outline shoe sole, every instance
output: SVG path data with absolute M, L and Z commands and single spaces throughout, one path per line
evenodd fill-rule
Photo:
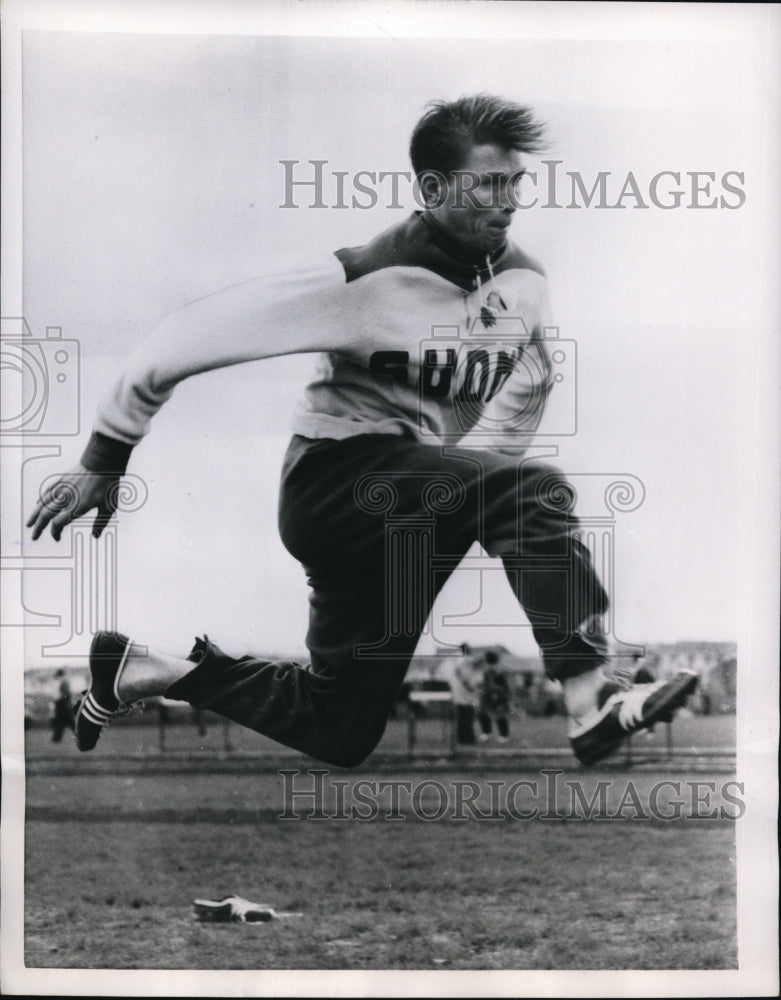
M 589 766 L 607 757 L 617 749 L 634 733 L 650 727 L 660 722 L 670 722 L 675 712 L 683 707 L 696 688 L 699 681 L 699 675 L 685 670 L 676 678 L 678 684 L 672 684 L 667 692 L 642 723 L 634 729 L 624 731 L 593 746 L 579 751 L 572 740 L 572 749 L 580 763 L 585 766 Z

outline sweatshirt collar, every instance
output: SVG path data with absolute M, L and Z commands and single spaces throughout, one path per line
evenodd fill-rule
M 507 249 L 507 244 L 496 251 L 492 254 L 474 249 L 450 233 L 426 211 L 415 213 L 425 225 L 432 241 L 442 252 L 458 263 L 482 270 L 486 269 L 489 258 L 492 265 L 500 261 Z

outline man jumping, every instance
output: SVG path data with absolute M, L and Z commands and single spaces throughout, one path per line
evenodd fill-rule
M 563 683 L 573 751 L 582 764 L 594 763 L 614 750 L 630 733 L 672 716 L 698 684 L 696 675 L 686 670 L 667 680 L 621 689 L 602 672 L 609 652 L 600 620 L 609 603 L 577 532 L 570 491 L 560 471 L 525 455 L 552 383 L 544 334 L 549 323 L 547 283 L 542 268 L 508 240 L 525 154 L 542 149 L 542 127 L 525 107 L 487 94 L 432 104 L 413 131 L 409 153 L 425 207 L 366 244 L 275 271 L 198 299 L 167 317 L 129 359 L 102 405 L 82 461 L 43 494 L 28 522 L 35 540 L 49 525 L 56 540 L 70 521 L 97 508 L 94 533 L 98 537 L 114 512 L 117 483 L 154 415 L 184 378 L 223 366 L 285 354 L 319 352 L 318 372 L 304 393 L 283 467 L 279 511 L 281 540 L 306 569 L 310 590 L 309 665 L 227 655 L 204 637 L 184 659 L 162 655 L 115 633 L 96 633 L 90 652 L 91 684 L 76 713 L 76 741 L 82 751 L 94 748 L 106 723 L 127 704 L 158 694 L 209 710 L 330 764 L 355 767 L 378 743 L 436 595 L 475 541 L 504 564 L 508 580 L 533 629 L 548 676 Z M 432 526 L 431 541 L 414 557 L 389 541 L 391 520 Z

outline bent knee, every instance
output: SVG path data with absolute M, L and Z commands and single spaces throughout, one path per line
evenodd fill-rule
M 569 514 L 574 510 L 577 499 L 577 492 L 562 470 L 551 464 L 540 462 L 532 462 L 524 465 L 521 484 L 524 500 L 532 502 L 545 511 L 554 514 Z

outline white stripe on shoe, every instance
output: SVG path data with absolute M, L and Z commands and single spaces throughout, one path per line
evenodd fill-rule
M 114 678 L 113 693 L 119 703 L 121 704 L 123 700 L 119 694 L 118 689 L 119 682 L 127 661 L 132 645 L 133 641 L 129 638 L 124 650 Z
M 568 735 L 570 739 L 576 739 L 597 726 L 618 704 L 619 708 L 618 721 L 622 728 L 629 732 L 638 727 L 642 722 L 642 710 L 646 700 L 653 692 L 665 686 L 670 680 L 661 680 L 650 684 L 644 684 L 638 685 L 626 691 L 619 691 L 610 696 L 599 710 L 596 710 L 571 728 Z
M 680 671 L 676 676 L 647 684 L 640 684 L 626 691 L 619 691 L 609 697 L 599 711 L 595 712 L 570 730 L 569 739 L 577 739 L 594 729 L 611 713 L 618 707 L 616 719 L 619 726 L 628 734 L 636 731 L 650 723 L 644 715 L 644 709 L 650 696 L 672 685 L 688 674 L 687 680 L 698 678 L 695 672 L 689 671 Z M 675 700 L 685 692 L 679 692 Z M 659 711 L 658 706 L 654 710 L 654 714 Z
M 81 713 L 86 719 L 94 724 L 102 727 L 112 718 L 115 713 L 105 709 L 96 702 L 91 691 L 85 696 L 80 709 Z
M 643 724 L 643 708 L 650 695 L 666 685 L 667 681 L 659 681 L 652 684 L 640 685 L 624 693 L 619 693 L 613 697 L 620 702 L 618 717 L 619 725 L 629 733 Z

